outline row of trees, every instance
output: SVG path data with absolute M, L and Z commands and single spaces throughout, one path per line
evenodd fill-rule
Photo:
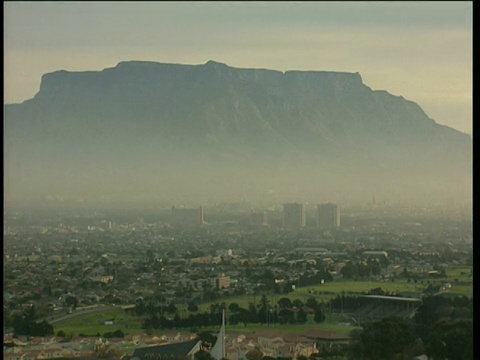
M 313 313 L 314 322 L 320 323 L 325 320 L 325 310 L 328 306 L 331 310 L 342 311 L 354 311 L 360 308 L 366 300 L 357 296 L 347 296 L 342 294 L 330 300 L 328 304 L 320 303 L 313 297 L 308 298 L 304 304 L 300 299 L 291 300 L 286 297 L 280 298 L 276 304 L 271 304 L 266 295 L 262 295 L 258 304 L 249 303 L 247 309 L 236 303 L 230 303 L 227 308 L 225 303 L 215 303 L 211 305 L 209 310 L 198 314 L 198 307 L 194 301 L 189 306 L 189 310 L 193 312 L 187 317 L 181 318 L 174 304 L 170 304 L 166 306 L 154 304 L 150 302 L 146 305 L 141 301 L 137 302 L 135 310 L 139 315 L 140 311 L 146 315 L 145 327 L 168 328 L 208 327 L 220 324 L 222 311 L 228 309 L 227 323 L 231 325 L 243 324 L 245 327 L 249 324 L 284 324 L 305 323 L 307 319 L 307 313 Z M 451 320 L 472 312 L 472 300 L 465 296 L 452 298 L 431 295 L 424 298 L 423 302 L 417 312 L 415 319 L 415 329 L 418 336 L 422 335 L 427 327 L 435 323 L 440 317 Z M 369 294 L 384 295 L 390 295 L 378 289 L 374 289 Z M 174 316 L 167 317 L 166 313 Z
M 298 298 L 292 302 L 289 298 L 285 297 L 278 300 L 277 304 L 272 305 L 266 295 L 262 295 L 258 304 L 250 303 L 246 309 L 235 303 L 230 303 L 227 308 L 225 303 L 215 303 L 211 305 L 209 310 L 202 313 L 189 314 L 189 317 L 180 317 L 176 311 L 173 317 L 168 318 L 163 314 L 169 310 L 173 310 L 172 306 L 167 307 L 149 304 L 148 306 L 137 304 L 138 306 L 148 308 L 147 316 L 144 324 L 145 328 L 183 328 L 190 327 L 197 328 L 215 326 L 221 323 L 222 313 L 226 309 L 230 310 L 227 319 L 228 324 L 233 325 L 242 324 L 245 326 L 252 323 L 257 324 L 284 324 L 305 323 L 307 320 L 307 312 L 313 312 L 315 322 L 319 323 L 325 321 L 325 316 L 322 309 L 324 305 L 317 302 L 313 297 L 309 298 L 304 305 Z M 191 304 L 193 309 L 198 310 L 198 306 Z

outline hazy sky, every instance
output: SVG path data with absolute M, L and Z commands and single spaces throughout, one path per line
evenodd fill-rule
M 126 60 L 148 60 L 171 63 L 201 64 L 213 60 L 235 67 L 286 70 L 324 70 L 358 72 L 362 75 L 364 83 L 373 89 L 382 89 L 416 102 L 437 122 L 472 134 L 472 2 L 259 2 L 248 2 L 4 2 L 5 52 L 4 103 L 21 102 L 34 96 L 38 91 L 42 74 L 58 70 L 100 70 Z

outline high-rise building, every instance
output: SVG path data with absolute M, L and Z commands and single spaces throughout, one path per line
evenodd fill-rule
M 258 212 L 254 211 L 253 210 L 250 214 L 250 225 L 255 226 L 268 226 L 268 213 L 265 211 Z
M 200 206 L 199 209 L 199 222 L 202 226 L 205 223 L 204 216 L 205 209 L 204 206 Z
M 198 224 L 204 224 L 204 209 L 203 205 L 198 208 L 179 208 L 172 206 L 171 218 L 173 224 L 191 225 Z
M 287 229 L 298 229 L 306 226 L 306 209 L 304 204 L 294 203 L 283 204 L 284 215 L 283 218 L 283 227 Z
M 320 204 L 317 207 L 317 226 L 321 228 L 331 229 L 340 226 L 340 212 L 339 208 L 336 204 L 330 203 Z

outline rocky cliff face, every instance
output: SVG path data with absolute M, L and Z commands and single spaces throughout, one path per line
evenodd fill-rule
M 14 197 L 27 194 L 31 197 L 63 192 L 95 198 L 109 194 L 110 198 L 124 196 L 159 197 L 165 192 L 187 198 L 200 191 L 205 199 L 223 196 L 242 197 L 264 197 L 265 193 L 277 193 L 278 197 L 317 198 L 332 198 L 334 194 L 361 194 L 381 191 L 386 198 L 419 197 L 432 199 L 448 192 L 455 196 L 469 197 L 471 177 L 471 137 L 436 123 L 415 103 L 382 91 L 373 91 L 363 83 L 359 73 L 280 71 L 257 69 L 239 69 L 211 61 L 203 65 L 181 65 L 131 61 L 100 71 L 76 72 L 58 71 L 43 76 L 40 90 L 34 98 L 23 103 L 5 106 L 6 171 L 12 186 L 6 192 Z

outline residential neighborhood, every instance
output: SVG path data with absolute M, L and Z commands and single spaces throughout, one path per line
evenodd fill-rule
M 362 209 L 342 209 L 342 226 L 326 230 L 310 225 L 307 217 L 306 226 L 295 230 L 282 228 L 280 209 L 267 210 L 269 223 L 251 223 L 251 214 L 242 210 L 226 211 L 223 203 L 221 211 L 204 209 L 204 223 L 174 223 L 166 211 L 131 214 L 100 212 L 73 215 L 69 213 L 44 215 L 12 212 L 4 213 L 4 359 L 89 358 L 132 356 L 134 350 L 150 346 L 196 340 L 202 326 L 214 328 L 220 324 L 200 319 L 202 311 L 217 312 L 227 308 L 227 325 L 258 323 L 265 327 L 262 331 L 226 334 L 225 358 L 232 360 L 245 359 L 247 352 L 253 349 L 260 350 L 264 356 L 289 358 L 308 357 L 327 347 L 348 345 L 351 336 L 324 329 L 320 325 L 325 317 L 338 318 L 339 322 L 358 327 L 365 321 L 393 314 L 413 317 L 425 296 L 452 293 L 458 289 L 467 289 L 466 297 L 472 297 L 473 261 L 471 224 L 460 216 L 443 216 L 428 209 L 399 209 L 367 206 Z M 58 330 L 69 321 L 90 314 L 100 314 L 109 309 L 121 309 L 126 316 L 121 328 L 116 320 L 98 318 L 98 324 L 112 331 L 96 334 L 66 333 Z M 42 336 L 18 335 L 18 315 L 32 310 L 36 323 L 53 327 L 53 334 Z M 294 334 L 281 333 L 276 325 L 311 322 L 316 318 L 319 327 Z M 259 309 L 251 318 L 245 305 L 235 303 L 241 296 Z M 448 278 L 450 270 L 464 268 L 457 278 Z M 328 288 L 345 284 L 339 297 Z M 369 286 L 361 291 L 352 288 L 355 283 Z M 390 306 L 392 296 L 403 301 L 394 301 L 396 308 Z M 399 309 L 399 303 L 415 305 Z

